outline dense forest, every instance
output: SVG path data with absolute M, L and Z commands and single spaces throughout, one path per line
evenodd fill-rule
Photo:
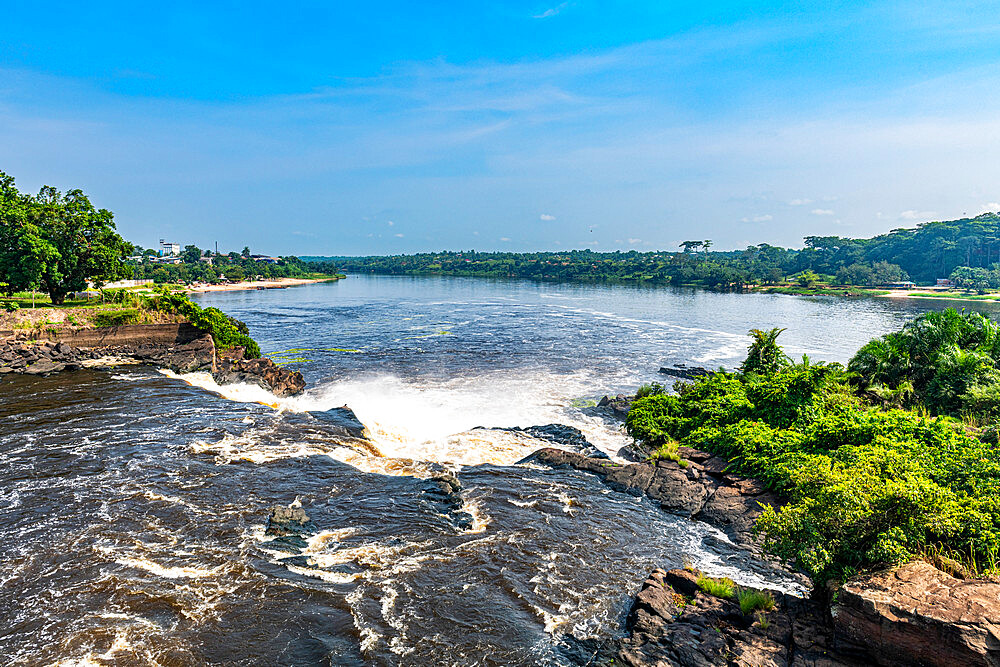
M 678 252 L 663 251 L 645 252 L 632 251 L 596 252 L 589 250 L 526 253 L 457 251 L 409 255 L 354 257 L 303 257 L 306 262 L 333 261 L 343 271 L 358 273 L 451 275 L 573 281 L 627 281 L 731 287 L 778 284 L 808 271 L 826 277 L 830 283 L 871 286 L 907 279 L 926 284 L 956 273 L 968 285 L 972 274 L 982 283 L 1000 262 L 1000 214 L 988 213 L 976 217 L 944 222 L 926 222 L 914 228 L 900 228 L 866 240 L 834 236 L 807 236 L 802 250 L 762 244 L 735 251 L 709 251 L 712 241 L 685 241 Z M 1000 278 L 1000 270 L 991 277 Z

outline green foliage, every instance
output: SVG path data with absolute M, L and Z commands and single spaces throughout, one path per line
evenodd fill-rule
M 70 190 L 64 194 L 47 185 L 34 197 L 18 192 L 12 178 L 0 171 L 0 282 L 7 293 L 38 286 L 49 294 L 53 304 L 61 305 L 68 293 L 85 289 L 89 280 L 99 285 L 106 281 L 130 276 L 133 270 L 122 261 L 132 248 L 116 232 L 111 211 L 95 208 L 81 190 Z
M 2 305 L 5 312 L 12 312 L 17 311 L 20 307 L 17 302 L 9 301 L 4 301 Z
M 137 324 L 142 320 L 140 310 L 134 308 L 114 310 L 105 310 L 95 313 L 92 319 L 95 325 L 99 327 L 121 326 L 126 325 Z
M 796 277 L 796 281 L 800 287 L 810 288 L 819 283 L 821 279 L 820 276 L 810 269 L 802 272 Z
M 663 385 L 659 383 L 654 382 L 649 384 L 645 384 L 639 387 L 635 395 L 635 398 L 642 398 L 654 395 L 663 394 L 665 389 Z
M 770 611 L 774 609 L 775 605 L 775 601 L 772 594 L 768 591 L 749 589 L 740 589 L 737 594 L 737 598 L 740 608 L 744 615 L 749 615 L 759 611 Z
M 164 312 L 177 313 L 187 318 L 195 326 L 211 334 L 218 348 L 227 349 L 237 346 L 245 347 L 245 358 L 259 358 L 261 354 L 258 344 L 250 336 L 246 324 L 227 315 L 215 307 L 203 308 L 191 301 L 183 292 L 175 292 L 165 288 L 159 288 L 149 300 L 149 306 Z
M 855 375 L 854 384 L 878 397 L 887 397 L 894 403 L 905 406 L 921 405 L 935 414 L 969 414 L 989 415 L 995 412 L 996 385 L 1000 380 L 1000 325 L 979 313 L 960 313 L 951 308 L 944 311 L 925 313 L 906 325 L 901 331 L 888 334 L 863 346 L 850 361 L 848 367 Z
M 638 440 L 659 448 L 675 441 L 726 457 L 732 471 L 761 479 L 787 502 L 780 510 L 766 506 L 755 527 L 770 552 L 796 562 L 820 584 L 870 568 L 905 561 L 935 545 L 964 562 L 993 563 L 1000 548 L 1000 452 L 958 420 L 946 416 L 930 417 L 922 410 L 882 409 L 881 401 L 866 391 L 860 398 L 840 365 L 789 365 L 772 374 L 720 374 L 699 380 L 678 396 L 650 396 L 635 401 L 626 420 L 627 431 Z M 908 352 L 903 369 L 880 357 L 866 366 L 888 376 L 925 377 L 926 393 L 937 401 L 953 398 L 978 405 L 977 410 L 992 415 L 1000 413 L 1000 391 L 997 384 L 983 384 L 983 359 L 949 350 L 947 359 L 937 360 L 931 340 L 977 342 L 980 352 L 996 340 L 990 323 L 951 314 L 914 325 L 922 336 L 896 349 Z M 975 381 L 944 383 L 939 368 L 919 369 L 913 359 L 955 372 L 970 372 Z M 869 345 L 900 344 L 889 337 Z
M 777 337 L 786 329 L 774 328 L 769 330 L 752 329 L 749 334 L 753 341 L 749 347 L 747 357 L 740 370 L 745 373 L 754 373 L 764 375 L 774 374 L 783 367 L 787 366 L 790 361 L 777 343 Z
M 736 588 L 734 582 L 728 578 L 711 578 L 700 574 L 697 580 L 697 584 L 702 591 L 713 596 L 726 599 L 733 599 Z

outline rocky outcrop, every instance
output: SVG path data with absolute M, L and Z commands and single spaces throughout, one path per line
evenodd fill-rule
M 472 529 L 475 520 L 472 515 L 462 510 L 464 502 L 460 494 L 462 487 L 460 482 L 453 474 L 446 472 L 437 472 L 425 482 L 423 493 L 426 499 L 438 506 L 442 514 L 446 515 L 456 528 L 462 531 Z
M 597 405 L 599 408 L 605 408 L 618 418 L 624 420 L 627 416 L 631 408 L 631 404 L 635 400 L 635 396 L 631 396 L 623 394 L 619 394 L 614 397 L 610 397 L 606 395 L 601 398 Z
M 290 370 L 276 364 L 270 358 L 260 358 L 256 359 L 219 359 L 213 376 L 219 384 L 230 384 L 239 383 L 256 384 L 270 391 L 280 397 L 291 396 L 302 392 L 306 385 L 304 378 L 300 372 Z
M 569 467 L 596 474 L 615 490 L 638 496 L 647 496 L 658 502 L 664 510 L 710 523 L 721 529 L 735 542 L 753 546 L 752 525 L 767 504 L 780 507 L 781 501 L 760 483 L 727 473 L 728 464 L 725 460 L 702 451 L 681 446 L 679 453 L 685 465 L 664 458 L 654 463 L 649 462 L 625 464 L 585 456 L 572 452 L 548 448 L 540 450 L 523 460 L 558 467 Z
M 860 577 L 845 584 L 836 596 L 831 608 L 834 630 L 842 640 L 865 645 L 878 665 L 925 665 L 940 667 L 959 665 L 993 667 L 1000 665 L 1000 584 L 989 581 L 965 581 L 954 577 L 923 561 L 915 561 L 896 569 Z
M 1000 667 L 1000 583 L 959 579 L 923 561 L 915 561 L 895 569 L 856 578 L 823 600 L 805 599 L 771 590 L 777 606 L 763 618 L 744 615 L 735 601 L 708 596 L 698 588 L 696 574 L 682 570 L 654 571 L 635 599 L 627 621 L 628 636 L 614 646 L 587 655 L 613 659 L 631 667 L 733 665 L 853 667 L 863 665 L 944 667 L 954 665 Z M 656 500 L 664 510 L 705 521 L 721 529 L 735 542 L 755 552 L 754 559 L 764 559 L 751 530 L 764 505 L 780 506 L 782 502 L 758 481 L 730 474 L 725 460 L 702 451 L 681 447 L 678 451 L 686 466 L 665 459 L 652 463 L 621 464 L 555 449 L 543 449 L 524 460 L 556 467 L 569 467 L 598 475 L 614 490 Z
M 553 423 L 552 424 L 523 427 L 476 427 L 472 430 L 480 430 L 501 431 L 513 433 L 520 433 L 540 440 L 549 442 L 570 449 L 588 457 L 609 459 L 610 457 L 588 441 L 582 431 L 574 427 L 566 425 Z
M 659 373 L 672 377 L 685 380 L 694 380 L 702 377 L 714 375 L 715 371 L 708 370 L 702 367 L 689 367 L 684 364 L 676 364 L 670 367 L 659 367 Z
M 769 666 L 856 667 L 873 664 L 862 648 L 839 642 L 834 635 L 822 606 L 812 601 L 774 591 L 769 592 L 775 603 L 773 610 L 744 614 L 735 600 L 715 597 L 700 590 L 695 573 L 684 570 L 658 571 L 653 571 L 634 600 L 626 625 L 629 636 L 621 640 L 608 657 L 630 667 L 670 666 L 693 667 L 724 665 L 747 667 Z
M 242 359 L 242 347 L 235 351 L 217 351 L 211 335 L 194 329 L 199 335 L 166 336 L 161 342 L 150 342 L 158 338 L 159 334 L 138 333 L 133 342 L 125 344 L 110 344 L 97 347 L 75 347 L 65 342 L 26 340 L 11 338 L 0 340 L 0 375 L 15 373 L 42 375 L 87 367 L 111 367 L 127 363 L 141 363 L 169 369 L 179 373 L 210 372 L 220 384 L 243 382 L 257 384 L 279 396 L 287 396 L 299 393 L 306 387 L 302 374 L 279 366 L 269 359 Z M 118 327 L 113 329 L 141 329 L 141 327 Z M 166 325 L 151 325 L 159 331 Z M 171 325 L 176 334 L 178 325 Z M 121 335 L 113 340 L 122 340 Z

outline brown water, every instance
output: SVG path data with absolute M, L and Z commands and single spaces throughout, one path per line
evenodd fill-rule
M 746 344 L 742 332 L 753 326 L 789 326 L 783 337 L 791 352 L 840 361 L 869 337 L 897 327 L 925 305 L 882 300 L 804 299 L 623 288 L 575 287 L 448 279 L 352 278 L 340 283 L 276 291 L 209 295 L 201 299 L 246 320 L 267 352 L 282 352 L 305 372 L 312 387 L 305 396 L 268 407 L 253 400 L 277 401 L 252 388 L 224 388 L 219 396 L 204 377 L 171 378 L 150 369 L 80 371 L 46 378 L 8 377 L 0 382 L 0 654 L 6 664 L 121 664 L 450 665 L 572 664 L 573 639 L 603 641 L 618 634 L 631 597 L 652 567 L 691 564 L 750 583 L 782 583 L 782 578 L 738 551 L 707 526 L 665 514 L 648 501 L 614 493 L 589 475 L 513 464 L 545 442 L 472 427 L 560 423 L 580 428 L 591 442 L 613 455 L 625 436 L 586 401 L 656 378 L 658 365 L 679 361 L 734 365 Z M 270 506 L 301 503 L 317 527 L 304 549 L 290 552 L 269 544 L 263 529 Z M 457 472 L 472 527 L 462 527 L 424 492 L 428 473 L 446 468 Z M 374 446 L 360 447 L 339 437 L 323 412 L 347 402 L 372 431 Z

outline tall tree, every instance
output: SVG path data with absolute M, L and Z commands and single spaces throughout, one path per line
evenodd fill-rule
M 63 195 L 50 186 L 44 186 L 36 197 L 27 197 L 18 193 L 11 178 L 0 171 L 0 219 L 2 226 L 0 233 L 0 281 L 6 283 L 4 290 L 8 292 L 38 286 L 48 292 L 53 304 L 62 304 L 68 292 L 85 289 L 90 279 L 97 287 L 107 281 L 132 275 L 132 268 L 123 262 L 133 246 L 116 233 L 111 211 L 96 209 L 82 191 L 75 189 Z

